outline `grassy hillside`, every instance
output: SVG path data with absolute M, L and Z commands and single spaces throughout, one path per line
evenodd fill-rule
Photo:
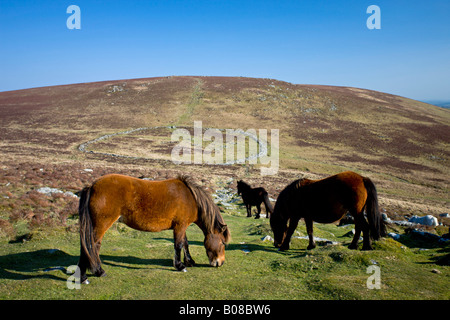
M 426 243 L 400 226 L 390 225 L 389 231 L 405 235 L 398 241 L 387 238 L 377 243 L 375 252 L 349 251 L 345 246 L 350 240 L 351 227 L 316 224 L 316 236 L 336 240 L 340 245 L 319 247 L 313 251 L 306 251 L 306 240 L 295 239 L 291 251 L 281 254 L 261 238 L 271 232 L 267 221 L 245 218 L 241 207 L 223 206 L 225 220 L 229 223 L 233 239 L 228 248 L 226 265 L 219 269 L 208 268 L 200 231 L 194 225 L 188 232 L 193 254 L 200 266 L 184 274 L 175 273 L 172 264 L 172 233 L 149 234 L 137 232 L 118 223 L 108 232 L 101 251 L 109 277 L 92 281 L 92 285 L 77 291 L 65 289 L 66 274 L 59 270 L 44 272 L 47 267 L 76 264 L 79 250 L 77 230 L 77 198 L 62 194 L 45 195 L 37 192 L 37 188 L 48 187 L 75 192 L 102 175 L 113 172 L 161 180 L 186 172 L 213 194 L 225 186 L 235 190 L 237 180 L 243 179 L 252 185 L 265 186 L 273 200 L 289 182 L 300 177 L 318 178 L 350 169 L 371 178 L 378 188 L 381 208 L 392 220 L 404 220 L 413 215 L 434 214 L 443 225 L 425 230 L 440 235 L 448 232 L 449 219 L 438 215 L 449 212 L 450 111 L 406 98 L 358 88 L 299 85 L 268 79 L 213 77 L 164 77 L 57 86 L 0 93 L 0 285 L 0 299 L 38 298 L 155 299 L 189 298 L 225 299 L 407 299 L 448 299 L 448 243 Z M 259 165 L 239 164 L 228 166 L 194 165 L 175 165 L 170 160 L 170 153 L 175 143 L 170 140 L 174 128 L 184 128 L 191 132 L 194 122 L 202 120 L 203 128 L 234 129 L 278 129 L 280 133 L 280 168 L 276 176 L 260 176 Z M 382 269 L 382 290 L 370 290 L 365 286 L 367 266 L 376 263 Z M 297 230 L 305 235 L 303 223 Z M 89 141 L 84 152 L 79 147 Z

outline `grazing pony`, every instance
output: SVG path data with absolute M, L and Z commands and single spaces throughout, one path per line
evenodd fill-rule
M 288 250 L 291 237 L 297 226 L 300 219 L 304 218 L 309 238 L 308 250 L 315 248 L 313 233 L 313 221 L 321 223 L 331 223 L 339 220 L 349 211 L 354 218 L 355 224 L 355 234 L 349 248 L 356 250 L 361 231 L 363 232 L 363 250 L 372 250 L 370 238 L 377 240 L 386 234 L 384 222 L 378 208 L 378 201 L 376 188 L 371 180 L 351 171 L 347 171 L 321 180 L 300 179 L 293 182 L 284 189 L 279 195 L 270 222 L 274 235 L 274 245 L 282 250 Z M 368 223 L 363 215 L 365 209 Z M 289 228 L 287 225 L 289 220 Z
M 230 240 L 230 233 L 217 207 L 207 193 L 187 176 L 180 176 L 175 179 L 160 181 L 149 181 L 118 174 L 110 174 L 99 178 L 90 186 L 81 190 L 79 206 L 80 232 L 80 240 L 81 246 L 78 266 L 81 274 L 81 282 L 88 283 L 85 269 L 90 268 L 94 275 L 102 277 L 106 273 L 101 267 L 99 252 L 103 236 L 113 223 L 121 217 L 123 222 L 130 227 L 142 231 L 157 232 L 173 228 L 175 253 L 174 266 L 178 271 L 186 271 L 186 266 L 191 266 L 195 263 L 190 255 L 186 235 L 186 230 L 190 224 L 195 223 L 203 232 L 205 237 L 204 244 L 211 266 L 217 267 L 223 265 L 225 258 L 225 244 Z M 184 249 L 184 265 L 181 261 L 181 249 Z
M 251 206 L 256 206 L 258 211 L 256 217 L 256 219 L 260 218 L 261 208 L 261 203 L 263 202 L 265 206 L 266 210 L 266 217 L 269 218 L 269 214 L 273 212 L 272 206 L 269 200 L 267 191 L 263 187 L 253 188 L 248 184 L 241 180 L 237 182 L 238 195 L 241 195 L 247 211 L 247 217 L 252 217 L 251 210 Z

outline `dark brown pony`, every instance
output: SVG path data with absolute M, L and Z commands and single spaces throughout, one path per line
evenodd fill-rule
M 217 207 L 212 200 L 209 194 L 185 176 L 163 181 L 149 181 L 111 173 L 100 178 L 89 187 L 84 188 L 81 193 L 79 207 L 81 251 L 79 263 L 81 282 L 87 283 L 86 269 L 90 268 L 94 275 L 102 276 L 106 273 L 101 267 L 99 252 L 103 236 L 115 221 L 122 217 L 122 221 L 130 227 L 142 231 L 157 232 L 169 229 L 174 229 L 174 245 L 175 249 L 174 266 L 178 271 L 186 271 L 185 267 L 194 265 L 194 261 L 190 255 L 186 235 L 186 230 L 190 224 L 195 223 L 203 232 L 205 237 L 204 244 L 211 266 L 221 266 L 225 259 L 225 244 L 230 240 L 230 233 Z M 184 248 L 184 265 L 181 261 L 181 248 Z
M 251 210 L 251 206 L 256 206 L 258 211 L 257 212 L 256 219 L 260 218 L 261 208 L 261 203 L 264 203 L 266 211 L 266 215 L 268 219 L 273 210 L 272 206 L 269 200 L 267 191 L 263 187 L 253 188 L 248 184 L 241 180 L 237 182 L 238 194 L 242 196 L 243 201 L 247 211 L 247 217 L 252 217 Z
M 377 193 L 375 186 L 371 180 L 353 172 L 348 171 L 320 180 L 299 179 L 293 182 L 281 192 L 277 200 L 270 222 L 274 235 L 274 245 L 282 250 L 288 250 L 291 237 L 297 226 L 300 219 L 304 218 L 309 238 L 308 250 L 316 247 L 313 236 L 313 221 L 321 223 L 332 223 L 342 218 L 345 213 L 350 212 L 354 218 L 355 224 L 355 234 L 349 248 L 356 250 L 361 231 L 363 232 L 363 250 L 372 250 L 371 239 L 377 240 L 386 233 L 383 219 L 379 211 Z M 364 209 L 368 219 L 368 223 L 364 216 Z M 287 225 L 289 220 L 289 228 Z

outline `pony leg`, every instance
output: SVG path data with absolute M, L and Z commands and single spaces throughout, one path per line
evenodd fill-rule
M 316 246 L 313 235 L 313 220 L 311 219 L 305 219 L 305 222 L 309 239 L 309 246 L 308 244 L 307 250 L 310 250 L 315 248 Z
M 251 205 L 250 204 L 246 204 L 247 213 L 247 217 L 251 217 L 252 216 L 251 213 Z
M 89 266 L 89 261 L 87 256 L 83 249 L 81 249 L 80 252 L 80 258 L 78 263 L 78 267 L 80 272 L 80 283 L 87 284 L 89 283 L 86 273 L 87 269 Z
M 106 276 L 106 273 L 101 266 L 101 261 L 99 255 L 100 250 L 103 238 L 107 230 L 113 225 L 115 221 L 117 221 L 120 216 L 117 212 L 111 212 L 100 219 L 99 223 L 96 224 L 94 228 L 95 238 L 95 244 L 97 251 L 99 264 L 97 268 L 94 272 L 94 276 L 101 277 Z
M 174 259 L 174 267 L 179 271 L 187 272 L 186 267 L 181 261 L 181 251 L 183 247 L 184 249 L 186 234 L 185 236 L 185 231 L 186 229 L 183 230 L 175 227 L 174 232 L 174 248 L 175 252 Z
M 349 245 L 349 249 L 357 249 L 358 243 L 358 241 L 360 237 L 361 231 L 363 232 L 363 246 L 362 250 L 372 250 L 372 249 L 369 231 L 369 225 L 364 217 L 363 212 L 360 213 L 356 215 L 352 215 L 355 217 L 355 234 L 351 244 Z
M 80 270 L 80 283 L 88 284 L 89 282 L 87 277 L 86 272 L 90 265 L 89 262 L 88 258 L 86 254 L 82 248 L 80 251 L 80 258 L 78 263 L 78 267 Z M 101 264 L 100 263 L 94 273 L 95 276 L 100 277 L 106 276 L 106 273 L 101 266 Z M 101 245 L 101 239 L 95 243 L 96 249 L 97 247 L 97 252 L 99 252 Z
M 290 247 L 290 241 L 293 234 L 298 225 L 299 219 L 291 218 L 290 221 L 288 229 L 284 240 L 279 250 L 282 251 L 288 250 Z
M 370 228 L 368 223 L 364 217 L 362 212 L 360 215 L 360 219 L 361 229 L 363 233 L 363 245 L 362 250 L 373 250 L 371 243 L 370 235 L 369 233 Z
M 95 276 L 100 277 L 106 276 L 106 273 L 101 266 L 101 264 L 100 264 L 98 269 L 94 274 Z M 97 252 L 101 251 L 100 250 L 102 240 L 103 236 L 102 236 L 100 240 L 98 240 L 96 244 L 97 248 Z
M 186 272 L 186 268 L 184 264 L 181 261 L 181 248 L 183 247 L 183 243 L 182 242 L 180 243 L 175 242 L 175 246 L 174 244 L 175 249 L 174 262 L 174 266 L 178 271 L 182 271 Z
M 261 208 L 260 204 L 256 205 L 257 207 L 257 216 L 256 214 L 255 219 L 259 219 L 260 218 Z
M 352 241 L 348 248 L 351 249 L 357 249 L 358 245 L 358 241 L 360 237 L 361 231 L 361 230 L 359 222 L 355 219 L 355 233 Z
M 183 245 L 184 253 L 184 263 L 187 267 L 191 267 L 191 266 L 195 265 L 195 261 L 192 258 L 189 251 L 188 245 L 188 241 L 186 236 L 185 234 L 184 243 L 184 247 Z

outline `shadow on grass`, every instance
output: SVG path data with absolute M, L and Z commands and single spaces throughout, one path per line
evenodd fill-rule
M 0 279 L 16 280 L 43 279 L 66 281 L 69 276 L 66 272 L 67 268 L 72 265 L 77 265 L 79 257 L 78 255 L 70 255 L 63 251 L 55 249 L 42 249 L 36 251 L 8 254 L 0 256 Z M 141 269 L 155 269 L 155 266 L 160 269 L 172 272 L 178 272 L 173 266 L 173 260 L 164 258 L 144 258 L 132 256 L 108 255 L 104 255 L 100 254 L 102 264 L 116 267 L 134 270 Z M 207 264 L 197 264 L 193 267 L 211 267 Z
M 105 255 L 99 254 L 103 265 L 107 265 L 117 267 L 134 270 L 143 269 L 154 269 L 150 267 L 155 265 L 161 267 L 160 269 L 167 270 L 166 266 L 167 267 L 173 267 L 173 261 L 170 259 L 160 259 L 144 258 L 132 256 L 121 256 Z
M 174 268 L 172 259 L 162 258 L 154 259 L 150 259 L 142 258 L 131 256 L 121 256 L 103 255 L 99 254 L 102 261 L 102 264 L 107 265 L 129 269 L 135 270 L 142 269 L 159 269 L 174 272 L 179 272 Z M 196 268 L 198 267 L 202 268 L 206 267 L 210 267 L 209 264 L 201 264 L 197 263 L 192 267 Z M 159 266 L 156 268 L 153 266 Z
M 438 250 L 437 251 L 438 255 L 431 257 L 429 262 L 419 262 L 419 264 L 435 264 L 445 266 L 450 266 L 450 246 L 446 246 L 448 247 L 443 247 Z
M 38 278 L 45 279 L 62 280 L 66 281 L 68 276 L 66 273 L 66 267 L 77 264 L 79 257 L 70 255 L 62 251 L 54 249 L 43 249 L 37 251 L 17 253 L 0 256 L 0 279 L 23 280 Z M 58 274 L 48 272 L 48 271 L 59 270 Z
M 226 246 L 226 251 L 230 250 L 231 251 L 238 250 L 252 252 L 258 251 L 271 252 L 277 251 L 276 247 L 271 247 L 266 245 L 262 245 L 250 243 L 238 244 L 240 243 L 231 243 Z

